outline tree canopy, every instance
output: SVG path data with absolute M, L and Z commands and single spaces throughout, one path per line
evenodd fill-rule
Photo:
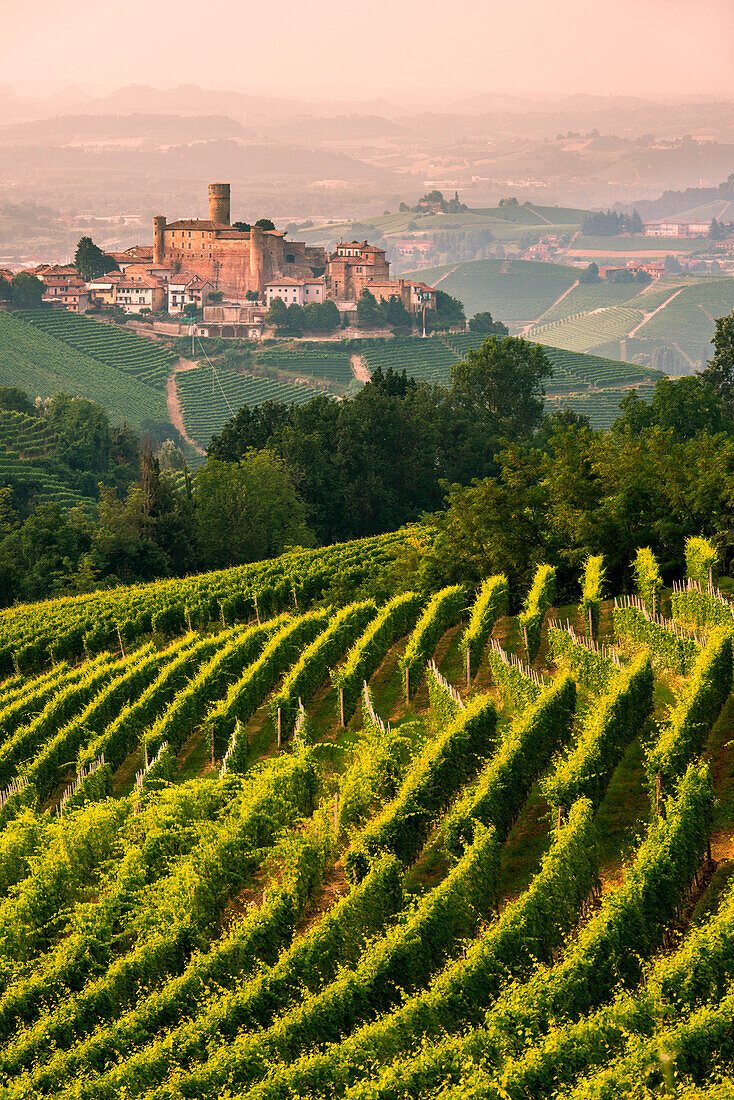
M 91 237 L 85 236 L 79 240 L 74 259 L 74 265 L 81 276 L 87 281 L 97 278 L 108 272 L 119 270 L 117 262 L 94 243 Z

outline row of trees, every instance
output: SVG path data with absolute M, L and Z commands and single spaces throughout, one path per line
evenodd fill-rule
M 630 215 L 609 210 L 592 214 L 583 222 L 582 233 L 587 236 L 607 236 L 618 235 L 623 233 L 640 234 L 644 232 L 643 222 L 637 211 Z

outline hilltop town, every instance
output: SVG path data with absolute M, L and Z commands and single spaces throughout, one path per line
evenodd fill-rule
M 229 183 L 209 184 L 209 219 L 189 218 L 170 221 L 163 214 L 153 218 L 153 244 L 135 244 L 122 252 L 104 252 L 102 266 L 109 269 L 86 280 L 76 265 L 41 265 L 28 272 L 43 283 L 43 303 L 78 313 L 116 307 L 128 314 L 186 316 L 195 321 L 199 336 L 261 338 L 267 329 L 277 299 L 286 307 L 333 304 L 335 324 L 356 322 L 358 301 L 366 294 L 375 303 L 398 303 L 410 318 L 436 308 L 437 290 L 421 282 L 392 277 L 385 250 L 364 241 L 338 241 L 332 251 L 290 240 L 267 219 L 252 225 L 241 222 L 231 223 L 231 200 Z M 13 272 L 0 272 L 9 281 Z

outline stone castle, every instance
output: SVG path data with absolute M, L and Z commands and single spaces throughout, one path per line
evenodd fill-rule
M 162 214 L 153 219 L 154 236 L 151 271 L 165 272 L 166 280 L 183 274 L 204 281 L 227 298 L 241 301 L 249 291 L 256 293 L 259 299 L 270 304 L 275 297 L 300 305 L 332 298 L 340 309 L 348 312 L 366 289 L 378 300 L 399 296 L 409 313 L 417 313 L 425 307 L 436 308 L 436 290 L 423 284 L 390 277 L 390 266 L 384 250 L 371 245 L 366 241 L 338 242 L 334 251 L 327 254 L 324 248 L 285 240 L 285 233 L 256 226 L 244 231 L 233 227 L 230 221 L 230 184 L 213 182 L 209 187 L 209 219 L 186 219 L 169 223 Z M 115 256 L 122 262 L 127 258 Z
M 168 268 L 174 274 L 185 272 L 207 280 L 228 297 L 243 298 L 249 290 L 263 298 L 266 286 L 276 280 L 288 277 L 299 280 L 323 276 L 328 263 L 325 249 L 286 240 L 284 233 L 253 226 L 248 232 L 232 227 L 230 223 L 230 184 L 213 182 L 209 187 L 209 219 L 190 219 L 168 222 L 162 214 L 154 218 L 153 262 L 155 266 Z

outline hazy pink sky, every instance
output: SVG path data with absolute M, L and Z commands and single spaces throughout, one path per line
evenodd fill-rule
M 270 94 L 324 94 L 365 98 L 415 89 L 445 97 L 455 93 L 492 91 L 518 94 L 583 92 L 734 95 L 734 0 L 503 0 L 344 0 L 253 2 L 249 0 L 98 0 L 92 5 L 63 0 L 35 0 L 26 8 L 15 0 L 0 0 L 0 81 L 27 84 L 36 80 L 110 86 L 131 82 L 177 83 L 185 80 Z

